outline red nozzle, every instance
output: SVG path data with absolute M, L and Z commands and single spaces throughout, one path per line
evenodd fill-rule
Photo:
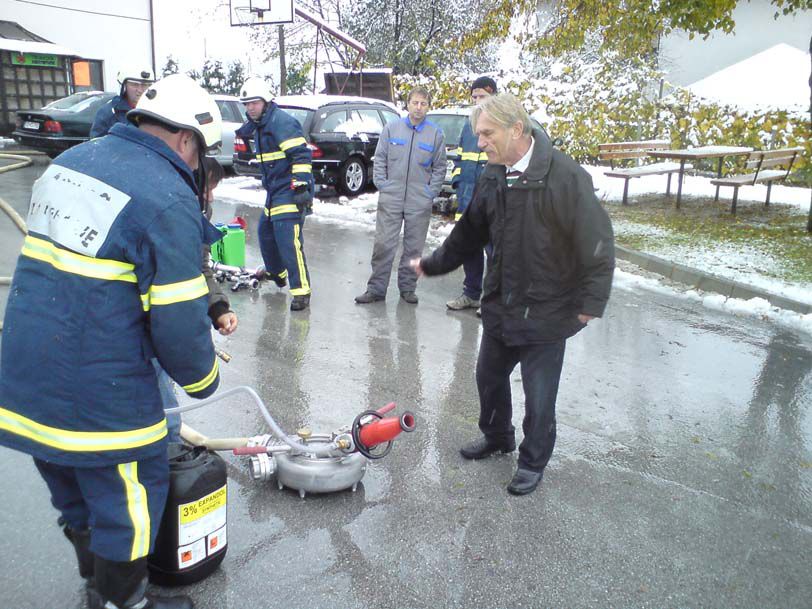
M 385 442 L 391 441 L 401 433 L 401 431 L 410 432 L 415 429 L 415 421 L 414 416 L 411 412 L 406 412 L 398 418 L 393 417 L 377 420 L 362 427 L 359 433 L 359 437 L 363 445 L 368 449 Z

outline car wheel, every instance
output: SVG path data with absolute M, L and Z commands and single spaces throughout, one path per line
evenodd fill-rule
M 350 196 L 354 196 L 360 194 L 366 188 L 367 182 L 367 171 L 364 163 L 359 157 L 350 157 L 341 167 L 339 174 L 339 189 L 341 193 Z

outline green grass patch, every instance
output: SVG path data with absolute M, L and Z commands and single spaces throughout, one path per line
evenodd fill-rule
M 746 248 L 757 255 L 749 258 L 758 260 L 758 254 L 762 254 L 766 260 L 772 259 L 776 263 L 752 271 L 789 282 L 812 282 L 812 235 L 806 231 L 807 212 L 792 206 L 772 204 L 768 207 L 756 202 L 739 202 L 736 216 L 730 214 L 730 198 L 720 197 L 719 203 L 704 197 L 683 197 L 680 209 L 675 208 L 675 196 L 644 195 L 629 199 L 629 204 L 624 206 L 617 202 L 606 203 L 606 208 L 615 225 L 616 241 L 621 245 L 655 255 L 676 247 L 704 248 L 710 250 L 724 246 Z

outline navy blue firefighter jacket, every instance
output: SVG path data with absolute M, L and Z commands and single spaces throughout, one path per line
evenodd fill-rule
M 153 356 L 190 397 L 205 398 L 218 388 L 219 375 L 207 314 L 207 286 L 201 271 L 201 247 L 220 237 L 201 213 L 190 168 L 161 140 L 130 125 L 116 125 L 107 137 L 91 140 L 62 153 L 34 184 L 28 216 L 28 231 L 16 266 L 6 310 L 0 359 L 0 444 L 44 460 L 68 466 L 104 466 L 165 454 L 167 429 L 155 371 L 150 361 Z
M 473 132 L 470 121 L 466 120 L 461 136 L 459 147 L 456 151 L 457 157 L 452 175 L 452 186 L 455 190 L 457 195 L 457 211 L 454 219 L 459 220 L 472 198 L 476 184 L 487 162 L 487 154 L 481 151 L 478 145 L 478 137 Z
M 249 120 L 234 133 L 245 141 L 254 134 L 255 159 L 260 163 L 263 185 L 267 192 L 265 214 L 270 216 L 271 221 L 300 218 L 304 207 L 294 199 L 294 191 L 291 186 L 292 181 L 303 182 L 308 184 L 304 199 L 312 200 L 314 192 L 314 184 L 312 172 L 312 156 L 299 121 L 272 102 L 268 102 L 266 109 L 258 121 Z
M 114 97 L 102 106 L 96 113 L 90 132 L 90 137 L 93 138 L 104 136 L 108 133 L 114 124 L 118 123 L 127 124 L 126 113 L 133 108 L 125 98 L 119 95 Z

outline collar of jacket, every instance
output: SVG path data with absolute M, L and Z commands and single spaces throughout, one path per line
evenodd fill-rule
M 528 182 L 543 183 L 547 176 L 550 170 L 552 155 L 552 144 L 548 137 L 541 131 L 534 128 L 532 134 L 535 142 L 529 166 L 523 175 L 527 178 Z M 507 169 L 504 165 L 488 164 L 483 172 L 483 177 L 490 179 L 498 179 L 500 175 L 503 180 Z
M 126 99 L 125 97 L 119 96 L 115 96 L 112 101 L 114 110 L 117 111 L 126 113 L 133 108 Z
M 256 124 L 263 125 L 267 125 L 269 122 L 273 113 L 278 106 L 274 101 L 270 101 L 266 103 L 266 106 L 262 114 Z
M 198 195 L 197 187 L 190 167 L 172 150 L 159 138 L 143 131 L 131 124 L 116 123 L 110 130 L 108 134 L 133 142 L 150 149 L 168 160 L 178 171 L 190 187 L 196 196 Z
M 408 116 L 407 116 L 402 119 L 406 126 L 416 131 L 417 133 L 421 133 L 424 128 L 428 122 L 426 118 L 417 125 L 413 125 L 410 120 Z

